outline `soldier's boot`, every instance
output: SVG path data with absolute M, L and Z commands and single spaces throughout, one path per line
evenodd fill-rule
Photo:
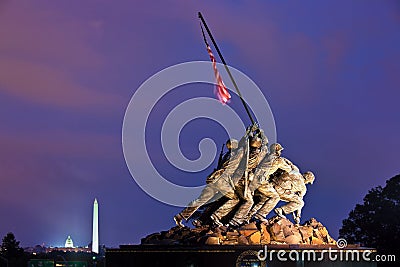
M 174 220 L 177 226 L 182 227 L 182 228 L 185 227 L 183 223 L 182 222 L 184 218 L 183 217 L 179 212 L 178 214 L 174 216 Z
M 255 217 L 254 219 L 255 211 L 254 213 L 252 209 L 245 217 L 244 219 L 244 223 L 247 224 L 248 224 L 255 221 L 256 219 Z
M 202 226 L 202 222 L 200 220 L 196 219 L 192 221 L 192 225 L 196 227 L 201 227 Z
M 239 227 L 240 225 L 238 222 L 233 219 L 232 218 L 226 226 L 231 229 L 233 229 Z
M 244 220 L 243 219 L 243 224 L 250 224 L 248 223 L 252 222 L 252 217 L 246 216 Z
M 296 225 L 299 225 L 300 223 L 300 216 L 294 213 L 293 214 L 294 220 Z
M 260 222 L 264 223 L 268 225 L 269 223 L 267 219 L 263 216 L 260 214 L 256 213 L 254 216 L 255 219 L 260 221 Z
M 282 208 L 275 208 L 274 211 L 278 216 L 282 218 L 286 218 L 286 215 L 285 217 L 284 212 Z
M 210 217 L 215 225 L 219 226 L 223 226 L 222 222 L 221 224 L 219 217 L 214 214 L 213 213 Z

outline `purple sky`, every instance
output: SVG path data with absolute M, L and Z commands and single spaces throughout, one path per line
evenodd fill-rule
M 17 1 L 0 1 L 0 237 L 12 230 L 23 247 L 37 244 L 62 245 L 69 234 L 77 245 L 84 246 L 90 242 L 92 202 L 97 196 L 100 212 L 100 242 L 109 246 L 139 242 L 142 236 L 174 226 L 171 217 L 181 209 L 163 204 L 146 195 L 131 178 L 123 158 L 121 143 L 122 120 L 129 100 L 141 83 L 164 68 L 183 61 L 209 60 L 200 33 L 197 12 L 202 11 L 220 46 L 228 63 L 247 74 L 263 91 L 274 113 L 279 141 L 286 147 L 284 154 L 302 169 L 313 169 L 318 180 L 307 192 L 303 218 L 315 217 L 327 226 L 333 236 L 337 237 L 341 222 L 370 189 L 399 173 L 400 125 L 400 5 L 398 1 L 272 1 L 268 3 L 231 1 L 156 1 L 140 2 L 124 1 L 100 1 Z M 198 96 L 202 86 L 192 86 L 197 89 L 168 97 L 152 115 L 153 121 L 149 127 L 153 163 L 171 179 L 194 185 L 202 185 L 211 167 L 202 173 L 190 174 L 174 170 L 159 153 L 160 126 L 165 114 L 184 98 Z M 213 135 L 218 143 L 226 138 L 215 123 L 200 120 L 185 128 L 181 137 L 184 152 L 190 159 L 198 156 L 197 145 L 202 136 Z M 208 91 L 200 94 L 212 97 L 212 89 Z

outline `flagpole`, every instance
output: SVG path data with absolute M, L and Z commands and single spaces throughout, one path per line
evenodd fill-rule
M 198 15 L 206 30 L 213 44 L 216 49 L 219 56 L 231 80 L 238 95 L 241 100 L 248 115 L 253 125 L 255 124 L 255 122 L 246 103 L 243 98 L 241 93 L 224 59 L 221 52 L 218 47 L 216 42 L 213 37 L 213 36 L 204 19 L 201 13 L 202 12 L 198 12 Z M 205 39 L 206 45 L 207 43 Z

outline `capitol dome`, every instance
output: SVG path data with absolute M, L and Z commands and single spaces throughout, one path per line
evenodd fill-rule
M 68 236 L 65 242 L 65 248 L 74 248 L 73 243 L 73 242 L 70 236 Z

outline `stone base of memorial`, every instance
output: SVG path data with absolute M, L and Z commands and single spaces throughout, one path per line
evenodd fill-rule
M 235 229 L 229 229 L 223 226 L 219 227 L 202 226 L 193 229 L 186 227 L 182 228 L 174 227 L 167 231 L 152 234 L 142 239 L 141 245 L 121 245 L 119 249 L 107 249 L 106 254 L 106 260 L 107 266 L 117 267 L 128 266 L 183 266 L 187 267 L 204 266 L 247 266 L 251 267 L 298 266 L 376 266 L 376 262 L 372 261 L 376 252 L 374 249 L 363 248 L 355 245 L 338 244 L 329 234 L 326 228 L 315 219 L 311 219 L 302 225 L 295 225 L 288 220 L 276 217 L 271 219 L 268 223 L 251 223 Z

